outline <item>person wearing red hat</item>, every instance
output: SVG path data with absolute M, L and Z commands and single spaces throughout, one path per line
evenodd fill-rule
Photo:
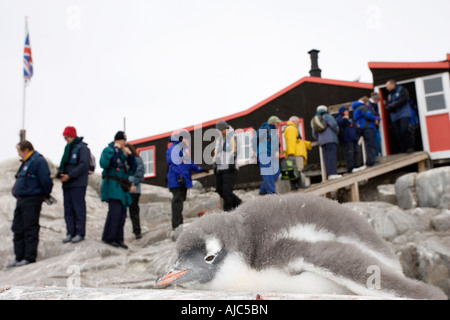
M 88 181 L 89 168 L 90 162 L 90 151 L 85 142 L 83 142 L 83 137 L 78 137 L 75 127 L 71 126 L 67 126 L 63 132 L 63 136 L 67 143 L 61 161 L 57 176 L 61 180 L 62 184 L 64 201 L 64 216 L 66 224 L 67 233 L 63 243 L 76 243 L 84 240 L 85 235 L 86 217 L 86 203 L 85 198 Z

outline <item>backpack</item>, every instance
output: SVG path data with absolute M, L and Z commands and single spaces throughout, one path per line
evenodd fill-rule
M 90 157 L 89 170 L 89 174 L 93 174 L 95 172 L 96 166 L 96 159 L 92 152 L 91 152 L 89 148 L 88 149 L 90 153 Z
M 299 172 L 296 166 L 296 159 L 293 157 L 287 157 L 289 158 L 284 158 L 281 162 L 281 179 L 284 180 L 297 180 L 300 176 Z
M 78 159 L 78 154 L 82 144 L 83 143 L 85 144 L 90 154 L 89 170 L 88 174 L 93 174 L 96 168 L 96 159 L 94 155 L 93 155 L 91 151 L 87 146 L 87 144 L 83 142 L 75 145 L 72 150 L 72 155 L 70 159 L 70 163 L 77 163 Z
M 322 116 L 316 115 L 311 119 L 311 126 L 315 132 L 319 132 L 318 133 L 322 132 L 326 129 L 327 125 L 324 121 L 323 122 Z

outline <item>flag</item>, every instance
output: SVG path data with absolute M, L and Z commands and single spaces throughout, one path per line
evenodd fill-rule
M 29 33 L 28 29 L 28 25 L 26 23 L 26 36 L 24 50 L 24 77 L 25 81 L 29 81 L 33 75 L 33 63 L 31 50 Z

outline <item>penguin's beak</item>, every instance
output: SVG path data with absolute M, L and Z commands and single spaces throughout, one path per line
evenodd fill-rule
M 160 276 L 155 280 L 155 284 L 158 286 L 161 286 L 169 284 L 185 274 L 189 270 L 172 270 L 168 272 L 167 273 Z

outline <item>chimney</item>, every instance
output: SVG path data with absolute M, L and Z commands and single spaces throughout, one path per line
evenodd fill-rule
M 321 70 L 318 66 L 318 53 L 321 51 L 314 49 L 313 49 L 307 53 L 311 54 L 310 55 L 311 61 L 311 69 L 309 72 L 311 77 L 321 77 Z

